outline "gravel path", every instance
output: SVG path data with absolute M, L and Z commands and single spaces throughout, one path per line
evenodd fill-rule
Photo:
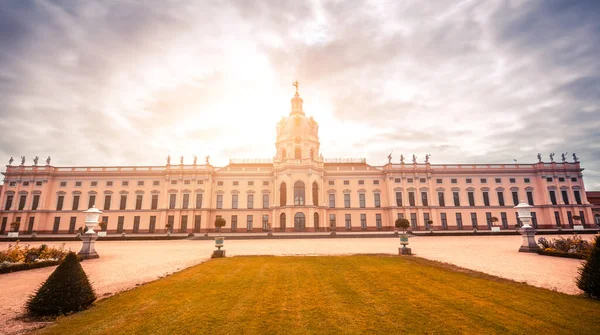
M 409 240 L 414 254 L 429 259 L 450 263 L 470 269 L 570 294 L 580 293 L 574 282 L 581 260 L 560 258 L 517 252 L 521 242 L 521 236 L 488 236 L 470 237 L 416 237 Z M 96 249 L 102 258 L 84 261 L 82 265 L 89 277 L 99 297 L 115 294 L 207 260 L 213 249 L 214 241 L 130 241 L 120 242 L 106 241 L 97 243 Z M 248 255 L 330 255 L 372 253 L 397 254 L 399 239 L 383 238 L 336 239 L 258 240 L 237 240 L 225 241 L 227 256 Z M 41 326 L 35 323 L 27 323 L 14 319 L 21 314 L 23 305 L 27 298 L 49 275 L 56 267 L 45 268 L 0 275 L 0 334 L 16 334 Z M 74 251 L 80 250 L 81 242 L 69 242 L 64 245 Z M 0 249 L 5 250 L 9 243 L 1 242 Z M 51 242 L 47 244 L 58 246 L 60 243 Z M 592 239 L 592 234 L 582 238 Z

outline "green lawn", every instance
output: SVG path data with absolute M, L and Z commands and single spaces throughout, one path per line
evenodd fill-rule
M 449 266 L 414 257 L 368 256 L 340 256 L 336 257 L 236 257 L 212 260 L 157 281 L 101 301 L 89 310 L 58 320 L 57 324 L 37 331 L 44 334 L 273 334 L 342 333 L 346 334 L 455 333 L 533 333 L 600 334 L 600 302 L 532 287 L 469 271 L 455 271 Z

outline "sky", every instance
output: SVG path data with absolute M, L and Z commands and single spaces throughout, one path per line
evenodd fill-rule
M 42 163 L 50 155 L 54 166 L 129 165 L 164 165 L 167 154 L 191 164 L 193 155 L 210 156 L 212 165 L 225 166 L 231 158 L 272 158 L 275 154 L 276 121 L 288 115 L 294 90 L 291 82 L 298 80 L 306 114 L 318 121 L 322 155 L 328 158 L 365 157 L 370 165 L 384 165 L 391 151 L 394 163 L 415 153 L 419 162 L 429 153 L 431 164 L 479 163 L 536 163 L 538 152 L 547 163 L 551 152 L 557 162 L 563 152 L 571 162 L 574 151 L 580 159 L 587 190 L 600 190 L 600 1 L 567 0 L 511 1 L 284 1 L 173 1 L 1 0 L 0 5 L 0 159 L 27 157 L 26 165 L 37 155 Z

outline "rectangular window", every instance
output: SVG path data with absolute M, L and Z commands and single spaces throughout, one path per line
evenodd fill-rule
M 92 188 L 93 187 L 97 186 L 97 181 L 92 181 L 91 184 Z
M 452 178 L 451 181 L 452 184 L 457 184 L 457 179 L 456 178 Z
M 144 186 L 144 181 L 138 181 L 137 184 L 139 186 Z
M 568 193 L 566 190 L 561 190 L 562 200 L 563 198 L 563 203 L 568 205 L 569 204 L 569 200 Z
M 407 178 L 407 183 L 413 183 L 414 182 L 413 178 Z
M 346 230 L 350 230 L 352 229 L 351 222 L 351 214 L 345 214 L 345 228 Z
M 379 180 L 373 180 L 373 184 L 375 185 L 379 185 Z
M 366 214 L 362 213 L 364 214 L 360 214 L 361 229 L 366 230 L 367 228 L 366 218 Z
M 460 199 L 459 192 L 453 192 L 453 196 L 454 206 L 460 206 Z
M 410 192 L 408 193 L 409 197 L 409 206 L 415 206 L 415 196 L 414 192 Z
M 33 198 L 31 210 L 37 210 L 37 209 L 39 205 L 40 195 L 34 195 Z
M 563 177 L 559 177 L 559 182 L 565 182 L 565 178 Z
M 381 207 L 380 199 L 380 195 L 379 193 L 375 193 L 374 196 L 375 207 L 377 208 Z
M 124 216 L 118 216 L 117 229 L 116 233 L 123 233 L 124 229 Z M 168 218 L 171 219 L 171 217 Z
M 60 217 L 55 217 L 54 219 L 54 223 L 53 227 L 52 234 L 58 234 L 60 227 Z
M 238 207 L 238 196 L 237 194 L 233 194 L 232 197 L 232 209 L 237 209 Z
M 263 186 L 268 186 L 269 185 L 269 181 L 263 181 Z
M 427 192 L 421 192 L 422 201 L 422 205 L 424 206 L 428 206 L 428 199 Z
M 68 234 L 73 234 L 75 231 L 77 217 L 70 217 L 69 227 L 68 232 Z
M 231 230 L 232 232 L 236 232 L 237 230 L 237 215 L 232 215 L 231 218 Z
M 491 228 L 492 226 L 492 222 L 491 220 L 492 216 L 491 212 L 486 212 L 486 221 L 488 228 L 492 229 Z
M 25 206 L 26 202 L 26 195 L 21 195 L 19 201 L 18 210 L 23 210 Z
M 195 207 L 198 209 L 202 208 L 203 196 L 203 194 L 201 193 L 197 193 L 196 196 L 196 203 Z
M 29 186 L 30 182 L 28 181 L 23 181 L 23 186 Z
M 515 212 L 517 224 L 516 226 L 519 227 L 523 224 L 522 223 L 520 219 L 519 218 L 518 212 Z
M 396 205 L 398 206 L 402 206 L 402 192 L 396 192 Z
M 60 183 L 60 187 L 66 187 L 67 183 L 68 182 L 63 182 L 65 181 L 61 182 Z
M 571 182 L 576 182 L 579 180 L 575 177 L 572 177 L 571 180 Z
M 253 215 L 247 215 L 247 231 L 252 231 L 253 227 Z
M 512 183 L 516 183 L 516 178 L 509 178 L 509 182 Z
M 180 232 L 182 233 L 186 233 L 187 231 L 187 226 L 188 216 L 186 215 L 182 215 L 181 218 L 181 223 Z
M 346 208 L 350 208 L 350 194 L 344 194 L 344 207 Z
M 481 178 L 480 181 L 480 183 L 484 184 L 487 183 L 487 179 L 485 178 Z
M 517 191 L 512 191 L 512 194 L 513 202 L 515 206 L 519 204 L 518 193 Z
M 177 180 L 171 180 L 170 183 L 172 185 L 176 185 L 177 184 Z
M 549 193 L 552 206 L 553 205 L 557 205 L 556 195 L 554 190 L 550 190 Z
M 533 194 L 532 191 L 527 191 L 527 197 L 529 205 L 534 206 Z
M 170 194 L 169 197 L 169 209 L 175 209 L 176 205 L 176 199 L 177 195 L 175 194 Z
M 142 208 L 143 195 L 141 194 L 137 194 L 136 196 L 136 200 L 135 209 L 137 210 L 141 210 Z
M 501 212 L 501 219 L 502 227 L 506 229 L 508 229 L 508 225 L 507 216 L 506 212 Z
M 139 232 L 140 220 L 140 216 L 134 216 L 133 231 L 133 233 L 137 233 Z
M 580 193 L 578 190 L 575 190 L 574 193 L 575 199 L 577 204 L 580 205 L 582 204 Z
M 248 181 L 248 186 L 254 186 L 254 181 Z
M 501 182 L 501 178 L 495 178 L 495 183 L 500 184 Z
M 75 184 L 76 187 L 81 187 L 82 186 L 82 182 L 80 181 L 76 181 Z
M 477 216 L 475 212 L 473 212 L 469 215 L 471 215 L 472 228 L 476 229 L 477 227 L 478 229 Z
M 329 207 L 331 208 L 335 208 L 335 194 L 329 194 Z
M 202 180 L 197 180 L 197 184 L 203 184 L 204 181 Z
M 401 183 L 401 178 L 395 178 L 394 181 L 396 183 Z
M 129 182 L 127 181 L 122 181 L 122 186 L 128 186 L 129 184 Z
M 222 209 L 223 205 L 223 196 L 222 194 L 218 194 L 216 198 L 216 208 L 218 209 Z
M 420 178 L 419 181 L 421 183 L 426 183 L 426 179 L 424 178 Z
M 328 185 L 331 185 L 329 186 L 334 185 L 334 181 L 328 181 Z
M 167 218 L 167 223 L 168 223 L 170 227 L 166 229 L 170 232 L 173 232 L 175 227 L 174 220 L 174 215 L 169 215 Z
M 561 224 L 560 215 L 559 211 L 554 211 L 554 215 L 556 224 L 557 227 L 561 227 Z
M 65 196 L 62 195 L 58 196 L 57 201 L 56 210 L 59 211 L 63 209 L 64 197 Z
M 552 182 L 553 180 L 553 178 L 551 177 L 547 177 L 546 180 L 548 182 Z
M 156 216 L 150 216 L 149 227 L 149 231 L 150 233 L 154 233 L 156 228 Z
M 377 213 L 376 216 L 376 228 L 378 229 L 382 229 L 382 221 L 381 214 Z M 366 227 L 366 222 L 365 225 Z
M 530 178 L 524 178 L 524 182 L 526 183 L 530 183 Z
M 191 180 L 184 180 L 184 185 L 190 185 L 191 184 Z
M 223 181 L 218 181 L 217 184 L 217 186 L 223 186 Z
M 239 184 L 239 182 L 237 181 L 233 181 L 233 186 L 238 186 Z
M 440 213 L 441 219 L 442 230 L 443 229 L 448 229 L 447 220 L 447 218 L 446 213 Z
M 505 203 L 503 193 L 502 191 L 498 191 L 497 194 L 499 206 L 505 206 Z
M 537 229 L 538 227 L 536 212 L 531 212 L 531 220 L 533 227 Z
M 95 206 L 96 195 L 90 195 L 89 198 L 88 204 L 88 208 L 91 208 Z
M 107 181 L 106 184 L 106 186 L 113 186 L 113 181 Z
M 120 202 L 120 210 L 125 210 L 126 208 L 127 199 L 127 195 L 121 195 Z
M 426 229 L 432 229 L 432 225 L 429 223 L 430 219 L 430 217 L 429 213 L 423 213 L 424 223 Z
M 474 196 L 474 192 L 468 192 L 468 196 L 469 206 L 475 206 Z
M 358 183 L 360 185 L 364 185 L 364 180 L 359 180 Z
M 79 203 L 80 197 L 79 195 L 76 195 L 74 196 L 73 197 L 72 210 L 78 210 Z
M 330 227 L 331 227 L 335 228 L 336 226 L 336 218 L 335 214 L 330 214 L 329 218 L 330 220 Z
M 472 179 L 470 178 L 466 178 L 466 183 L 470 184 L 471 182 L 472 184 Z
M 153 181 L 153 186 L 159 186 L 160 185 L 160 181 Z
M 267 215 L 263 215 L 262 218 L 262 230 L 264 231 L 268 231 L 269 227 L 269 216 Z
M 249 209 L 253 209 L 253 194 L 248 194 L 247 197 L 247 208 Z
M 415 213 L 410 213 L 411 223 L 411 225 L 413 229 L 417 229 L 418 222 L 417 221 L 417 214 Z
M 361 208 L 365 208 L 366 206 L 366 201 L 365 194 L 363 193 L 359 193 L 359 207 Z
M 108 216 L 102 216 L 102 218 L 101 222 L 102 222 L 106 223 L 106 227 L 103 229 L 101 230 L 103 231 L 107 231 L 108 228 L 109 218 Z
M 489 195 L 487 191 L 485 191 L 484 190 L 483 195 L 484 206 L 490 206 Z
M 16 181 L 11 181 L 10 183 L 9 181 L 9 186 L 13 187 L 16 186 Z
M 263 209 L 268 209 L 269 207 L 269 194 L 263 194 Z
M 573 218 L 572 213 L 573 212 L 569 211 L 567 212 L 568 222 L 568 223 L 571 228 L 573 227 Z
M 350 184 L 349 180 L 344 180 L 343 183 L 345 185 L 349 185 Z
M 42 181 L 36 181 L 35 185 L 38 186 L 42 186 Z
M 585 226 L 586 222 L 585 217 L 585 215 L 583 211 L 580 211 L 579 213 L 580 219 L 580 223 Z
M 442 179 L 438 178 L 437 180 L 436 178 L 436 183 L 438 184 L 442 184 Z
M 460 213 L 456 213 L 456 220 L 457 228 L 459 229 L 463 229 L 462 218 L 462 214 Z
M 152 197 L 151 204 L 151 208 L 152 210 L 156 210 L 158 207 L 158 194 L 153 194 Z
M 445 207 L 445 203 L 444 192 L 438 192 L 438 200 L 439 206 L 444 207 Z
M 110 210 L 111 200 L 111 195 L 105 195 L 105 200 L 103 209 L 106 210 Z

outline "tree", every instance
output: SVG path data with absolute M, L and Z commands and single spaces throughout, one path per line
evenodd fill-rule
M 398 218 L 395 222 L 395 227 L 399 229 L 402 229 L 402 232 L 405 233 L 405 230 L 410 226 L 410 222 L 407 219 L 403 218 Z
M 105 221 L 101 221 L 99 224 L 99 225 L 101 229 L 101 231 L 106 231 L 107 227 L 107 223 Z
M 82 310 L 90 306 L 97 299 L 87 276 L 80 264 L 77 255 L 73 252 L 69 252 L 64 260 L 55 270 L 36 292 L 26 303 L 26 309 L 29 314 L 35 316 L 53 316 L 62 315 Z
M 225 219 L 221 217 L 217 217 L 215 220 L 215 224 L 214 222 L 215 227 L 219 233 L 220 235 L 221 229 L 221 228 L 225 226 L 226 225 L 226 221 Z
M 169 234 L 171 231 L 170 229 L 172 225 L 169 223 L 168 222 L 165 226 L 166 229 Z
M 577 221 L 580 225 L 581 223 L 582 217 L 578 215 L 574 215 L 576 216 L 573 216 L 573 220 Z
M 18 232 L 20 227 L 20 222 L 16 221 L 10 223 L 10 226 L 13 231 L 14 232 Z
M 588 259 L 582 265 L 579 269 L 579 276 L 577 279 L 577 287 L 584 291 L 586 295 L 592 298 L 600 300 L 600 236 L 595 236 L 594 246 Z
M 499 223 L 499 219 L 496 217 L 494 216 L 490 218 L 490 221 L 493 227 L 498 221 Z
M 429 230 L 430 229 L 431 231 L 433 223 L 433 222 L 432 220 L 428 220 L 427 222 Z

